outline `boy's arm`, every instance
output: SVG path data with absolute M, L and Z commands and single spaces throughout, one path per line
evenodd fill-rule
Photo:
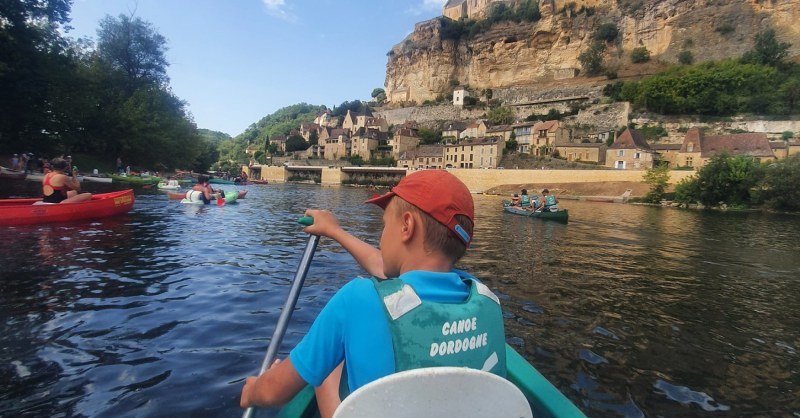
M 258 377 L 248 377 L 242 392 L 239 405 L 243 408 L 247 408 L 251 406 L 277 406 L 282 405 L 288 402 L 301 390 L 306 386 L 306 382 L 300 377 L 289 358 L 282 361 L 278 361 L 264 373 Z
M 383 261 L 380 250 L 348 233 L 339 224 L 336 218 L 331 212 L 324 210 L 307 210 L 304 215 L 314 217 L 314 224 L 305 228 L 304 231 L 311 234 L 332 238 L 345 248 L 362 267 L 371 275 L 377 278 L 385 279 L 383 268 Z

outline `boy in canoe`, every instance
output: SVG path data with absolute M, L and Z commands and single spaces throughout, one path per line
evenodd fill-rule
M 454 265 L 464 254 L 472 240 L 474 212 L 473 200 L 467 187 L 453 175 L 443 170 L 423 170 L 407 176 L 390 192 L 366 201 L 384 209 L 383 218 L 384 225 L 378 249 L 344 231 L 330 211 L 308 210 L 305 214 L 314 218 L 314 224 L 306 228 L 306 232 L 332 238 L 342 245 L 373 278 L 352 280 L 337 292 L 319 314 L 308 333 L 283 361 L 277 362 L 260 377 L 248 377 L 239 402 L 243 408 L 256 405 L 282 405 L 308 384 L 315 386 L 320 413 L 324 417 L 331 416 L 340 402 L 340 382 L 348 393 L 382 377 L 401 371 L 425 367 L 450 366 L 470 367 L 505 376 L 505 341 L 502 313 L 498 299 L 487 287 L 465 272 L 454 269 Z

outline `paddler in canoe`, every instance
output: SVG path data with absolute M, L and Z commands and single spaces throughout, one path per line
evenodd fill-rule
M 472 240 L 474 211 L 473 201 L 467 186 L 445 170 L 424 170 L 406 176 L 390 192 L 366 201 L 384 209 L 380 250 L 344 231 L 330 211 L 308 210 L 305 214 L 314 218 L 314 224 L 304 230 L 309 233 L 334 239 L 347 250 L 372 278 L 357 278 L 341 288 L 321 311 L 307 334 L 282 362 L 277 361 L 259 377 L 248 377 L 239 399 L 241 406 L 274 406 L 286 403 L 308 384 L 314 386 L 321 416 L 330 417 L 341 401 L 339 395 L 340 379 L 345 379 L 347 394 L 382 377 L 401 371 L 426 367 L 455 366 L 484 370 L 502 376 L 506 375 L 505 338 L 502 314 L 498 299 L 488 288 L 466 272 L 455 270 L 454 265 L 464 254 Z
M 537 211 L 557 211 L 558 209 L 557 205 L 558 201 L 555 195 L 550 194 L 548 189 L 542 189 L 542 203 L 541 207 L 537 208 Z
M 68 162 L 62 158 L 55 158 L 52 162 L 52 171 L 46 174 L 42 181 L 43 203 L 76 203 L 86 201 L 91 199 L 92 193 L 79 193 L 80 189 L 80 183 L 77 179 L 77 169 L 71 170 L 71 178 L 65 174 L 71 168 Z

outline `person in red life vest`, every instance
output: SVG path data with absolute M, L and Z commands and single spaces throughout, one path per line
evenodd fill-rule
M 411 369 L 446 366 L 468 367 L 506 376 L 505 337 L 500 300 L 483 284 L 466 272 L 454 269 L 454 265 L 465 253 L 472 240 L 474 212 L 474 204 L 467 186 L 445 170 L 423 170 L 406 176 L 389 193 L 367 200 L 383 209 L 383 228 L 378 249 L 346 232 L 329 211 L 309 210 L 305 214 L 314 218 L 314 224 L 304 230 L 309 233 L 334 239 L 347 250 L 372 278 L 355 278 L 341 288 L 324 307 L 305 336 L 285 360 L 275 362 L 261 377 L 248 377 L 241 393 L 240 404 L 243 408 L 255 405 L 274 406 L 287 402 L 306 385 L 314 385 L 321 417 L 330 417 L 341 402 L 340 387 L 347 394 L 384 376 Z
M 48 203 L 76 203 L 86 201 L 91 199 L 92 193 L 79 193 L 80 189 L 80 183 L 77 179 L 77 170 L 71 170 L 71 177 L 64 174 L 70 170 L 70 166 L 66 160 L 59 158 L 55 158 L 51 163 L 51 172 L 46 174 L 42 182 L 43 188 L 43 202 Z

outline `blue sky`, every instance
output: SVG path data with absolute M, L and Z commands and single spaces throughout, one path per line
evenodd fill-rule
M 444 0 L 360 0 L 354 1 L 302 0 L 74 0 L 70 36 L 95 38 L 98 23 L 105 15 L 134 14 L 152 24 L 168 41 L 169 74 L 173 91 L 187 102 L 198 127 L 220 131 L 236 136 L 252 123 L 282 107 L 300 102 L 333 106 L 345 100 L 368 99 L 373 88 L 384 86 L 386 53 L 412 31 L 415 23 L 440 15 Z

